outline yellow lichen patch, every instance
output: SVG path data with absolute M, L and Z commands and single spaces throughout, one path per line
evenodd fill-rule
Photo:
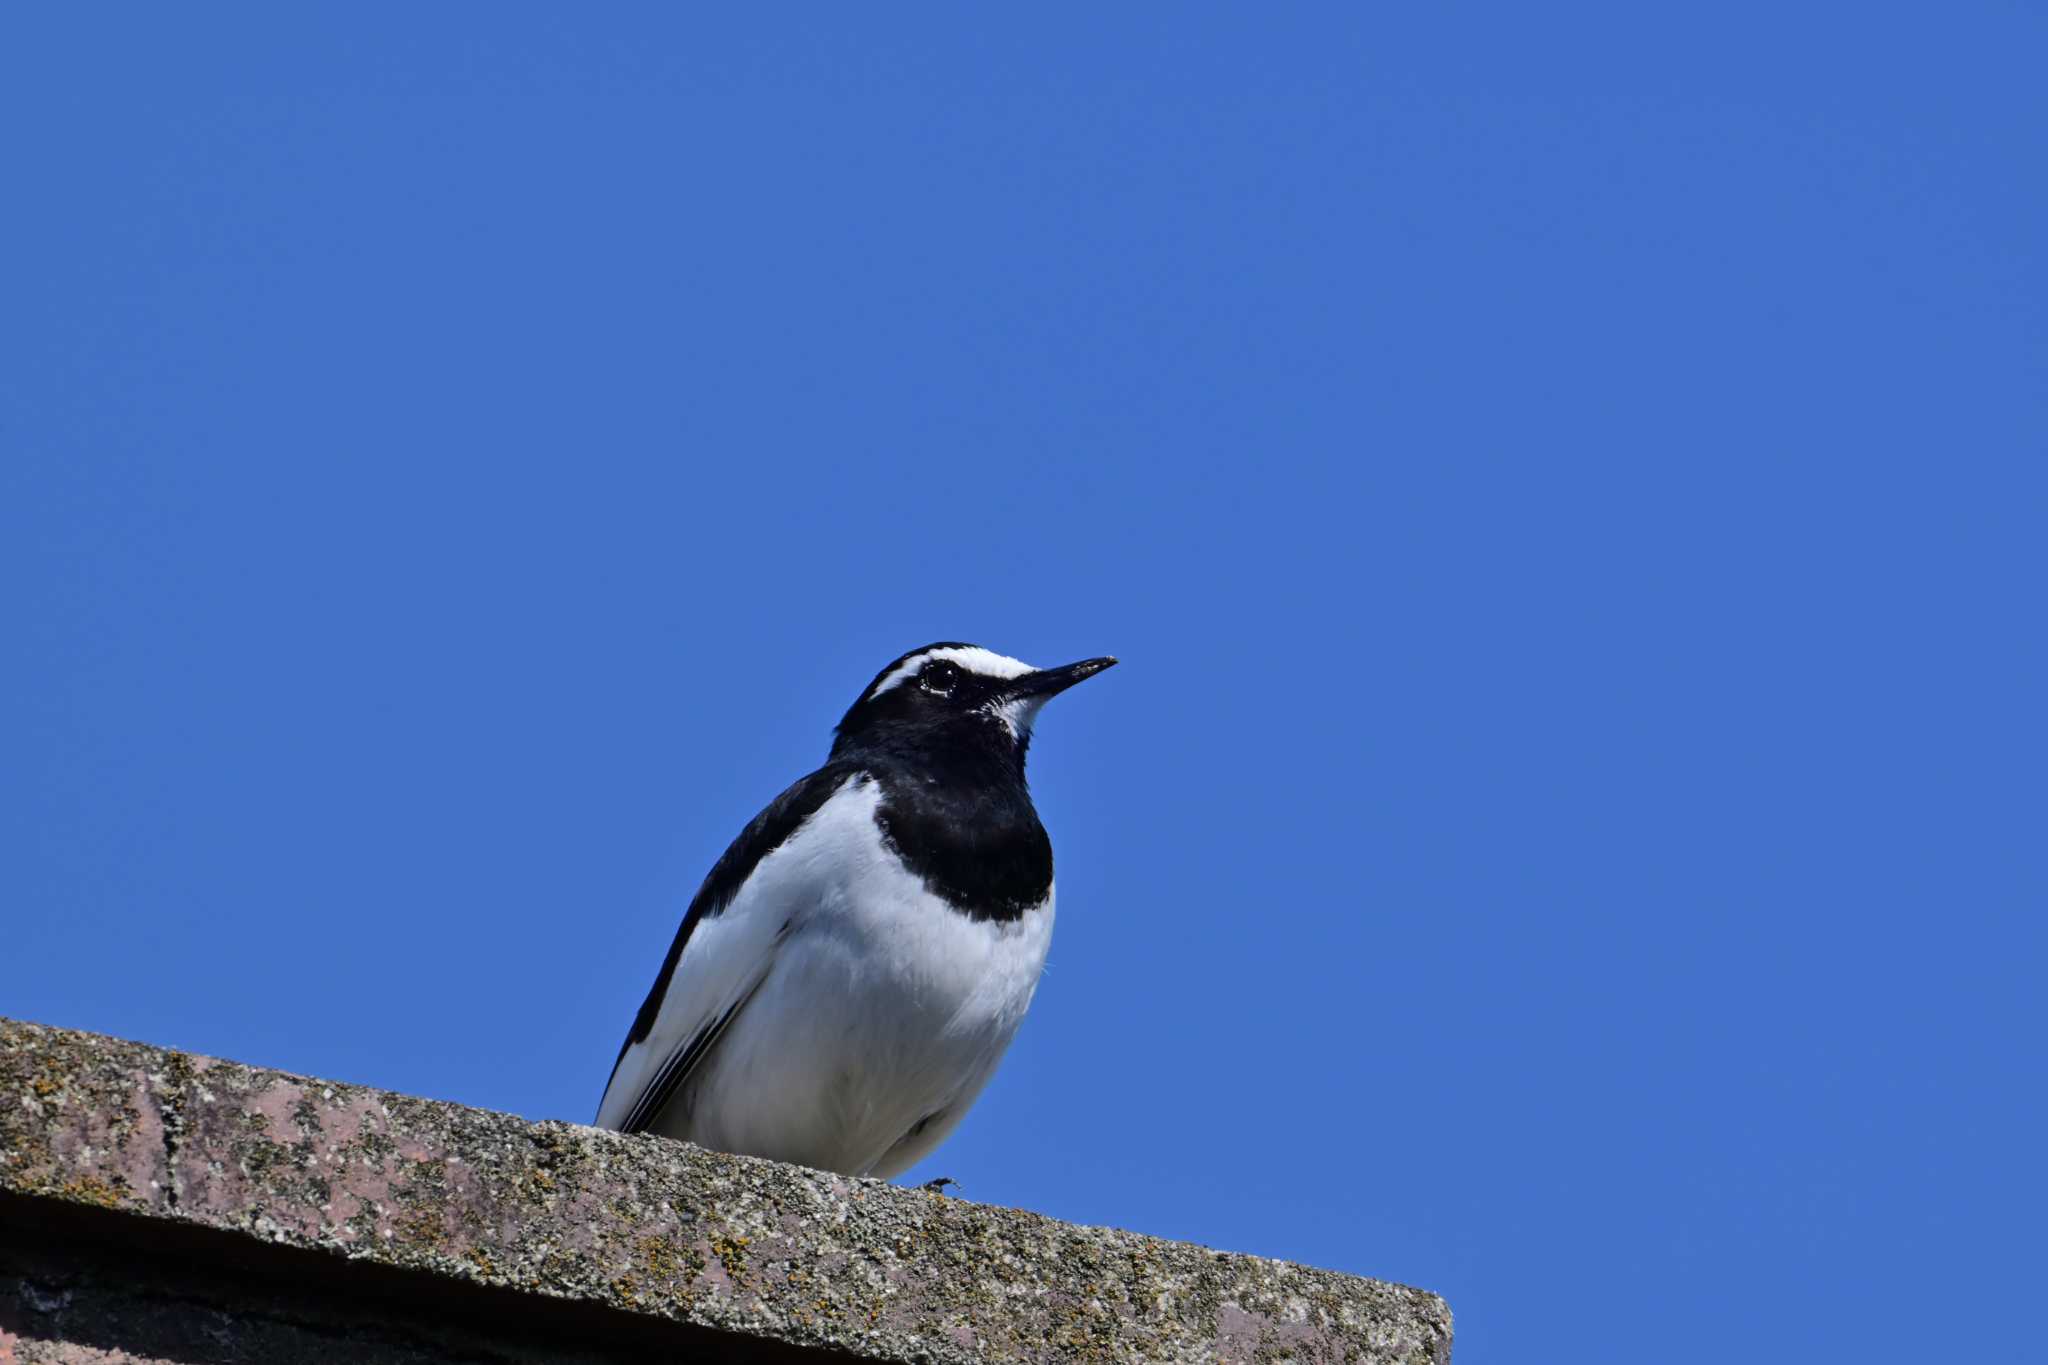
M 70 1079 L 69 1071 L 62 1060 L 56 1057 L 44 1057 L 39 1062 L 38 1073 L 29 1082 L 29 1087 L 37 1099 L 46 1101 L 66 1088 Z
M 394 1227 L 405 1239 L 439 1248 L 446 1240 L 446 1233 L 441 1219 L 431 1212 L 420 1210 L 405 1214 L 394 1220 Z
M 694 1248 L 683 1246 L 666 1237 L 650 1235 L 640 1239 L 636 1244 L 643 1266 L 651 1276 L 660 1281 L 673 1283 L 687 1280 L 703 1269 L 706 1260 Z
M 116 1187 L 96 1177 L 87 1175 L 73 1178 L 59 1189 L 59 1195 L 74 1202 L 87 1203 L 106 1208 L 117 1208 L 122 1201 L 121 1193 Z
M 497 1273 L 494 1263 L 486 1250 L 481 1247 L 473 1247 L 468 1253 L 468 1257 L 478 1268 L 481 1274 L 487 1278 L 495 1277 Z
M 610 1281 L 610 1288 L 619 1299 L 629 1305 L 637 1305 L 639 1301 L 638 1283 L 632 1275 L 621 1275 Z
M 746 1249 L 750 1244 L 750 1237 L 741 1236 L 733 1238 L 718 1238 L 711 1241 L 711 1248 L 722 1264 L 735 1287 L 740 1284 L 746 1267 L 747 1255 Z

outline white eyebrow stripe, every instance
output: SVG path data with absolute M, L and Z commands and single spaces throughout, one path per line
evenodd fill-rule
M 906 659 L 873 686 L 865 699 L 873 700 L 915 675 L 926 663 L 941 659 L 951 661 L 967 672 L 1005 680 L 1012 679 L 1037 670 L 1031 665 L 978 646 L 958 646 L 927 650 Z

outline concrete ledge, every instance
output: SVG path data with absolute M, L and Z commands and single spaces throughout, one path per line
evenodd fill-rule
M 1451 1320 L 1443 1300 L 1420 1290 L 1106 1229 L 642 1137 L 515 1117 L 0 1019 L 0 1365 L 17 1360 L 604 1360 L 649 1359 L 977 1361 L 1344 1361 L 1447 1365 Z

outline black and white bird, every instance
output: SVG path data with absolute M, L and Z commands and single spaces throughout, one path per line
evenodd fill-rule
M 783 792 L 733 841 L 699 888 L 617 1059 L 596 1120 L 605 1128 L 658 1133 L 722 1150 L 764 1156 L 849 1174 L 893 1177 L 927 1155 L 956 1126 L 992 1074 L 1030 1004 L 1044 965 L 1054 920 L 1053 851 L 1027 791 L 1024 766 L 1035 717 L 1047 699 L 1117 662 L 1107 656 L 1044 670 L 976 646 L 944 642 L 907 653 L 882 670 L 840 721 L 827 763 Z

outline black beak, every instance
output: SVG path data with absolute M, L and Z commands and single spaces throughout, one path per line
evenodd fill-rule
M 1050 697 L 1116 664 L 1117 658 L 1105 656 L 1086 660 L 1055 668 L 1034 671 L 1014 679 L 1005 690 L 1011 697 Z

